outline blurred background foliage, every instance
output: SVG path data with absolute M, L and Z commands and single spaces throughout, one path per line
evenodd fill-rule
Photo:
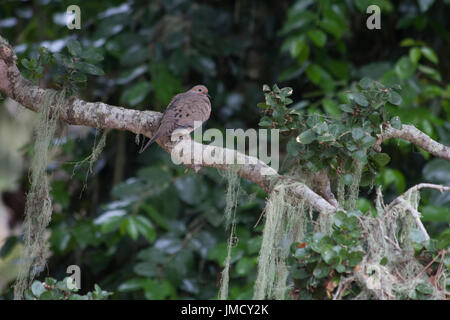
M 97 1 L 17 1 L 11 0 L 0 3 L 0 34 L 13 44 L 20 61 L 38 57 L 38 47 L 45 46 L 53 53 L 64 51 L 69 39 L 77 39 L 86 48 L 105 57 L 96 64 L 104 71 L 104 76 L 88 76 L 88 85 L 77 93 L 83 99 L 143 110 L 147 109 L 163 111 L 173 95 L 200 83 L 207 85 L 212 96 L 212 115 L 205 128 L 257 128 L 262 114 L 256 105 L 263 100 L 262 83 L 293 87 L 291 107 L 306 114 L 321 113 L 340 115 L 339 99 L 354 82 L 364 77 L 376 79 L 385 85 L 401 84 L 403 99 L 400 106 L 391 106 L 390 112 L 400 117 L 403 123 L 411 123 L 438 141 L 450 146 L 450 89 L 449 82 L 450 58 L 450 0 L 390 0 L 208 1 L 171 0 Z M 59 149 L 49 170 L 55 207 L 48 234 L 52 253 L 44 274 L 60 280 L 67 276 L 66 267 L 75 263 L 82 269 L 82 294 L 94 289 L 94 283 L 113 293 L 112 298 L 181 299 L 208 299 L 217 297 L 220 275 L 227 251 L 223 214 L 225 203 L 226 180 L 215 169 L 204 169 L 198 174 L 171 163 L 169 155 L 156 146 L 139 156 L 135 136 L 127 132 L 109 132 L 105 148 L 90 174 L 88 163 L 83 162 L 100 138 L 100 132 L 93 129 L 72 126 L 60 132 Z M 34 116 L 14 108 L 10 102 L 3 100 L 5 107 L 0 108 L 0 187 L 3 203 L 0 208 L 3 240 L 9 234 L 0 252 L 0 298 L 12 298 L 11 284 L 15 277 L 14 263 L 20 244 L 18 236 L 27 186 L 31 129 Z M 262 225 L 254 226 L 264 206 L 266 195 L 255 185 L 242 180 L 243 187 L 237 212 L 237 246 L 233 249 L 230 290 L 230 299 L 248 299 L 252 297 Z M 383 148 L 392 158 L 377 178 L 377 185 L 382 185 L 387 203 L 411 186 L 423 181 L 450 185 L 450 164 L 402 141 L 386 142 Z M 436 236 L 446 229 L 450 220 L 450 194 L 431 191 L 423 193 L 422 204 L 423 219 L 431 235 Z M 73 3 L 81 7 L 81 30 L 68 30 L 65 25 L 65 9 Z M 380 30 L 368 30 L 366 9 L 369 4 L 379 4 L 382 13 Z M 366 188 L 358 201 L 359 209 L 365 212 L 371 209 L 375 191 Z M 37 81 L 43 87 L 58 87 L 54 79 L 63 71 L 55 69 Z M 289 136 L 282 137 L 282 157 L 286 152 Z M 27 70 L 27 60 L 20 69 Z

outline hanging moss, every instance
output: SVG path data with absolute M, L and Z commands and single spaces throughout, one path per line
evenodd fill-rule
M 258 260 L 258 270 L 254 288 L 254 299 L 285 299 L 287 290 L 288 269 L 286 263 L 289 253 L 290 244 L 294 241 L 302 241 L 305 230 L 305 226 L 306 208 L 303 202 L 299 202 L 294 205 L 295 200 L 286 193 L 286 189 L 290 187 L 295 188 L 295 185 L 279 185 L 274 188 L 267 201 L 265 211 L 265 222 L 262 239 L 261 247 Z
M 45 265 L 48 254 L 47 242 L 45 236 L 46 227 L 50 221 L 52 212 L 52 203 L 49 192 L 49 181 L 46 173 L 46 169 L 49 163 L 48 155 L 57 126 L 57 123 L 64 103 L 65 91 L 58 92 L 51 90 L 47 90 L 42 97 L 42 102 L 38 114 L 38 120 L 34 148 L 34 153 L 31 161 L 30 176 L 30 188 L 27 197 L 25 209 L 24 236 L 24 247 L 20 262 L 19 271 L 14 290 L 14 299 L 21 299 L 25 290 L 32 281 L 36 275 L 42 271 Z M 53 103 L 54 107 L 50 108 Z
M 231 254 L 232 248 L 237 241 L 236 234 L 235 235 L 236 220 L 235 218 L 238 199 L 240 192 L 240 179 L 238 175 L 238 167 L 235 167 L 225 171 L 225 176 L 228 181 L 227 193 L 226 197 L 225 220 L 225 225 L 227 230 L 231 226 L 230 231 L 230 235 L 228 240 L 227 249 L 227 256 L 225 260 L 225 265 L 223 270 L 221 274 L 221 284 L 219 292 L 219 299 L 226 300 L 228 296 L 229 278 L 229 273 L 231 261 Z
M 356 299 L 379 299 L 383 300 L 416 298 L 416 289 L 418 285 L 428 288 L 432 293 L 432 299 L 445 299 L 445 293 L 440 291 L 431 283 L 429 278 L 423 270 L 424 266 L 416 259 L 413 245 L 409 236 L 412 228 L 416 228 L 415 222 L 405 206 L 410 206 L 417 210 L 419 202 L 419 191 L 410 192 L 403 196 L 405 201 L 390 208 L 383 204 L 381 189 L 378 187 L 376 201 L 377 217 L 367 216 L 362 217 L 362 223 L 367 229 L 364 236 L 366 254 L 359 266 L 359 271 L 355 272 L 355 278 L 362 290 Z
M 46 90 L 42 97 L 42 99 L 38 113 L 38 120 L 36 128 L 35 140 L 30 169 L 30 187 L 27 196 L 25 210 L 24 233 L 24 248 L 22 252 L 17 280 L 14 289 L 14 299 L 22 299 L 24 291 L 28 288 L 34 277 L 40 273 L 44 268 L 49 254 L 46 233 L 46 228 L 51 219 L 52 211 L 52 201 L 50 195 L 50 185 L 46 170 L 50 161 L 49 156 L 60 116 L 65 101 L 66 91 L 63 90 L 59 92 L 52 90 Z M 106 137 L 109 130 L 105 130 L 102 135 L 98 143 L 94 143 L 92 154 L 83 161 L 88 161 L 89 165 L 88 174 L 92 172 L 94 163 L 98 158 L 102 151 L 106 143 Z
M 352 183 L 349 188 L 348 195 L 348 200 L 345 206 L 346 210 L 355 210 L 356 208 L 358 198 L 359 194 L 359 188 L 361 177 L 362 171 L 364 167 L 364 164 L 357 160 L 355 160 L 354 163 L 353 174 L 352 179 Z

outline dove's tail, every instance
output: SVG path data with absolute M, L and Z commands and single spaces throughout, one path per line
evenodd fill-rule
M 139 152 L 140 153 L 142 153 L 159 137 L 155 134 L 147 143 Z

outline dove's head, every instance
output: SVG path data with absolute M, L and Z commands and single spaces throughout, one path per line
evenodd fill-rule
M 202 95 L 209 96 L 208 93 L 208 89 L 203 85 L 197 85 L 195 86 L 189 90 L 191 92 Z

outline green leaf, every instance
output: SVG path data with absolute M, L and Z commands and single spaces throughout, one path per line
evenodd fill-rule
M 26 58 L 22 58 L 21 60 L 21 64 L 27 69 L 29 70 L 33 70 L 34 69 L 33 66 L 32 62 L 28 59 Z
M 305 248 L 298 248 L 295 252 L 294 256 L 295 256 L 296 259 L 302 260 L 306 258 L 309 254 L 307 249 Z
M 330 266 L 327 265 L 323 263 L 319 263 L 315 268 L 313 272 L 313 274 L 316 278 L 320 279 L 325 277 L 328 276 L 331 270 Z
M 8 236 L 0 248 L 0 258 L 4 258 L 8 256 L 13 250 L 19 242 L 17 237 L 13 236 Z
M 302 267 L 298 265 L 296 265 L 291 269 L 291 273 L 290 274 L 292 278 L 297 279 L 305 279 L 310 277 L 310 274 Z
M 261 127 L 271 127 L 273 122 L 272 123 L 272 119 L 269 117 L 265 116 L 263 117 L 262 117 L 258 125 Z
M 366 163 L 367 161 L 367 156 L 365 151 L 363 150 L 359 150 L 353 153 L 352 154 L 352 155 L 354 158 L 362 163 Z
M 104 75 L 104 71 L 99 67 L 92 64 L 80 61 L 77 61 L 73 63 L 73 68 L 81 71 L 82 72 L 93 75 L 101 76 Z
M 337 22 L 333 19 L 326 17 L 319 22 L 319 26 L 326 31 L 331 34 L 336 38 L 340 38 L 342 34 L 341 32 L 342 28 L 340 26 L 338 22 Z
M 310 64 L 306 70 L 306 73 L 308 77 L 314 84 L 318 84 L 320 82 L 322 74 L 322 68 L 316 64 Z
M 391 104 L 396 105 L 400 105 L 402 102 L 402 97 L 396 92 L 392 90 L 390 90 L 388 94 L 388 100 Z
M 331 244 L 330 238 L 324 234 L 320 232 L 318 232 L 314 234 L 312 240 L 310 244 L 312 250 L 318 253 L 321 253 L 322 248 L 326 245 L 329 244 Z
M 438 58 L 436 54 L 433 49 L 432 49 L 428 47 L 423 47 L 419 50 L 421 50 L 421 52 L 427 59 L 435 64 L 439 63 L 438 62 Z
M 174 183 L 176 189 L 177 189 L 179 197 L 188 204 L 192 205 L 196 205 L 202 202 L 207 194 L 208 194 L 208 190 L 206 186 L 200 179 L 198 175 L 188 175 L 186 176 L 182 176 L 176 179 Z
M 69 39 L 67 43 L 67 47 L 69 51 L 70 54 L 75 57 L 79 57 L 82 52 L 82 48 L 80 42 L 74 39 Z
M 374 162 L 379 166 L 381 167 L 384 166 L 389 163 L 391 159 L 389 155 L 385 153 L 377 153 L 371 157 Z
M 87 77 L 84 73 L 78 72 L 74 72 L 70 74 L 69 77 L 70 80 L 76 83 L 80 83 L 85 82 L 87 81 Z
M 335 269 L 337 272 L 342 273 L 346 271 L 346 267 L 344 265 L 340 264 L 336 266 Z
M 147 205 L 145 205 L 142 206 L 143 210 L 149 215 L 153 222 L 154 222 L 161 227 L 166 230 L 169 230 L 169 226 L 166 220 L 163 215 L 162 216 L 159 212 L 154 206 L 145 204 Z
M 76 285 L 72 277 L 66 277 L 61 281 L 57 282 L 56 287 L 57 289 L 68 292 L 74 291 L 75 293 L 77 290 Z
M 357 251 L 349 253 L 349 265 L 350 267 L 354 267 L 360 263 L 363 257 L 363 252 Z
M 353 107 L 347 104 L 340 104 L 339 107 L 342 111 L 349 113 L 353 113 L 354 111 Z
M 357 104 L 361 106 L 366 107 L 370 104 L 369 103 L 364 95 L 364 94 L 357 92 L 356 93 L 352 93 L 350 94 L 350 98 L 354 100 Z
M 323 259 L 327 264 L 331 264 L 336 255 L 336 253 L 331 245 L 327 245 L 323 247 L 321 251 L 321 255 Z
M 270 92 L 271 90 L 270 86 L 266 84 L 264 84 L 263 87 L 263 91 L 266 92 Z
M 314 29 L 307 32 L 308 37 L 312 40 L 315 45 L 319 47 L 323 47 L 325 45 L 327 38 L 326 34 L 322 31 L 318 29 Z
M 421 50 L 419 48 L 415 47 L 409 50 L 409 56 L 412 62 L 415 64 L 420 60 L 421 54 Z
M 154 227 L 149 219 L 143 216 L 139 215 L 138 215 L 134 218 L 139 232 L 141 234 L 151 243 L 155 240 L 156 236 L 156 232 L 154 228 Z
M 414 39 L 410 38 L 406 38 L 400 42 L 400 46 L 405 47 L 413 46 L 417 44 L 417 40 L 416 42 Z
M 55 291 L 47 291 L 43 293 L 39 296 L 40 301 L 41 300 L 57 300 L 58 298 L 62 298 L 62 294 L 59 293 Z
M 432 285 L 428 283 L 419 283 L 416 287 L 415 289 L 421 293 L 428 295 L 434 294 L 433 293 L 434 291 Z
M 334 136 L 327 132 L 322 135 L 317 137 L 317 141 L 320 143 L 322 143 L 331 142 L 336 140 Z
M 383 181 L 384 187 L 383 185 L 383 189 L 387 188 L 390 184 L 394 183 L 397 189 L 397 193 L 401 193 L 405 190 L 406 184 L 404 176 L 400 171 L 395 169 L 391 169 L 387 167 L 384 167 L 382 171 L 381 177 Z
M 377 139 L 370 135 L 366 135 L 361 139 L 361 143 L 362 147 L 366 148 L 370 148 L 370 147 L 374 146 L 377 140 Z
M 366 77 L 365 77 L 359 81 L 359 85 L 362 86 L 360 87 L 366 90 L 371 88 L 373 85 L 373 80 L 370 79 Z
M 127 292 L 141 290 L 139 289 L 143 288 L 146 282 L 146 279 L 140 278 L 133 278 L 124 282 L 119 285 L 118 290 L 120 292 Z
M 292 57 L 296 59 L 297 59 L 299 65 L 300 65 L 305 61 L 306 61 L 309 56 L 309 47 L 304 38 L 302 37 L 297 38 L 292 44 L 290 52 Z
M 137 223 L 133 216 L 131 216 L 123 220 L 123 222 L 122 225 L 124 229 L 133 240 L 136 240 L 139 234 Z
M 56 63 L 69 69 L 73 69 L 75 68 L 75 64 L 72 59 L 72 58 L 66 55 L 59 53 L 54 53 L 53 56 L 54 60 Z
M 394 69 L 396 73 L 400 79 L 406 79 L 412 76 L 414 73 L 416 69 L 416 65 L 407 57 L 403 57 L 396 64 Z
M 181 82 L 181 78 L 174 75 L 165 63 L 152 63 L 149 67 L 150 73 L 152 77 L 152 86 L 155 92 L 156 98 L 164 105 L 168 105 L 175 94 L 176 94 L 182 91 Z
M 402 124 L 400 118 L 398 116 L 394 116 L 396 117 L 391 118 L 390 123 L 393 128 L 400 130 L 402 129 Z
M 42 282 L 35 280 L 32 285 L 31 288 L 32 293 L 37 297 L 38 297 L 42 296 L 40 295 L 47 291 Z
M 324 98 L 322 101 L 322 103 L 323 107 L 327 114 L 332 115 L 337 115 L 341 114 L 341 113 L 336 102 L 330 99 Z
M 442 81 L 442 78 L 440 73 L 436 69 L 423 65 L 419 65 L 418 68 L 420 71 L 427 75 L 431 78 L 437 81 Z
M 307 25 L 314 19 L 314 16 L 310 11 L 306 10 L 301 10 L 299 11 L 295 10 L 291 10 L 293 11 L 288 11 L 288 15 L 287 20 L 282 28 L 279 33 L 279 35 L 283 35 L 288 33 L 293 30 L 298 29 Z
M 352 129 L 352 137 L 354 140 L 358 140 L 362 139 L 365 135 L 365 133 L 363 129 L 359 127 L 357 127 Z
M 151 88 L 150 82 L 146 81 L 139 81 L 132 86 L 127 88 L 122 94 L 120 98 L 120 102 L 123 104 L 129 105 L 130 107 L 134 107 L 136 106 L 143 101 L 149 93 Z
M 439 235 L 438 240 L 437 246 L 439 250 L 448 249 L 450 246 L 450 229 L 447 229 Z
M 297 142 L 303 144 L 309 144 L 313 142 L 316 138 L 316 134 L 315 133 L 312 129 L 308 129 L 300 134 L 296 139 Z
M 256 266 L 256 263 L 255 258 L 244 257 L 240 259 L 236 265 L 235 269 L 237 274 L 240 276 L 245 276 L 249 274 L 252 269 Z
M 297 140 L 293 138 L 289 140 L 286 146 L 286 150 L 289 156 L 294 157 L 298 155 L 298 153 L 302 150 L 302 146 L 296 141 Z
M 89 62 L 93 63 L 97 63 L 103 60 L 104 58 L 101 49 L 91 47 L 86 49 L 81 52 L 80 57 L 84 59 Z

